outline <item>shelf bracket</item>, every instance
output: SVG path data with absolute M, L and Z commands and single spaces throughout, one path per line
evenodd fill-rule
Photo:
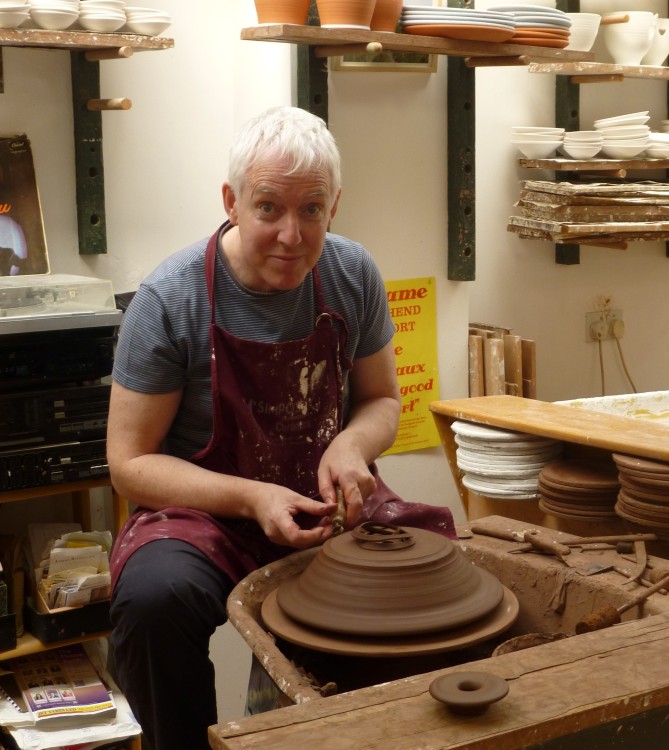
M 107 251 L 102 129 L 101 111 L 90 109 L 87 105 L 90 100 L 100 100 L 99 62 L 86 60 L 85 53 L 78 51 L 71 51 L 72 104 L 73 108 L 75 159 L 76 195 L 79 244 L 79 253 L 83 255 L 94 254 L 103 254 Z
M 448 183 L 447 207 L 448 215 L 448 280 L 471 281 L 475 279 L 475 250 L 476 246 L 475 223 L 475 199 L 476 195 L 475 168 L 475 69 L 467 67 L 464 60 L 454 57 L 448 59 L 447 82 Z

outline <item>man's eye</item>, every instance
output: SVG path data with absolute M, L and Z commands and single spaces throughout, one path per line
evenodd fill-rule
M 261 212 L 264 213 L 271 213 L 273 209 L 273 207 L 271 203 L 260 203 L 258 207 Z
M 320 216 L 322 212 L 322 207 L 317 204 L 309 204 L 306 209 L 306 213 L 311 216 Z

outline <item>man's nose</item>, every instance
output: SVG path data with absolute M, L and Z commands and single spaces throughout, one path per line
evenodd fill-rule
M 301 235 L 299 217 L 291 212 L 288 212 L 282 216 L 279 234 L 279 239 L 283 244 L 290 245 L 297 245 L 301 240 Z

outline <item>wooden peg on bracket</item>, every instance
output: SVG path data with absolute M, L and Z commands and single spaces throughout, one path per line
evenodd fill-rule
M 105 60 L 129 58 L 133 55 L 134 51 L 131 46 L 126 45 L 116 48 L 107 48 L 86 50 L 84 53 L 84 58 L 89 62 Z
M 132 106 L 132 101 L 127 98 L 113 98 L 109 99 L 89 99 L 86 104 L 87 109 L 91 111 L 124 110 L 129 110 Z

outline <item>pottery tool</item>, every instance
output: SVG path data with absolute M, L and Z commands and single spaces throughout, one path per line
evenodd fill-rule
M 634 549 L 636 560 L 635 566 L 629 578 L 623 585 L 636 582 L 640 580 L 647 567 L 648 562 L 645 542 L 642 540 L 634 542 Z
M 571 568 L 582 575 L 588 576 L 607 571 L 613 567 L 613 563 L 605 564 L 594 561 L 579 553 L 573 552 L 572 548 L 553 539 L 545 532 L 535 529 L 524 532 L 524 540 L 537 550 L 549 553 L 555 556 Z
M 620 623 L 622 614 L 635 606 L 643 603 L 649 596 L 663 588 L 669 586 L 669 572 L 652 586 L 645 589 L 626 603 L 617 608 L 610 606 L 603 607 L 586 616 L 575 625 L 575 632 L 577 635 L 605 628 Z
M 332 516 L 331 518 L 333 529 L 332 535 L 335 536 L 343 532 L 346 518 L 346 505 L 343 492 L 337 484 L 336 489 L 336 495 L 338 508 Z

